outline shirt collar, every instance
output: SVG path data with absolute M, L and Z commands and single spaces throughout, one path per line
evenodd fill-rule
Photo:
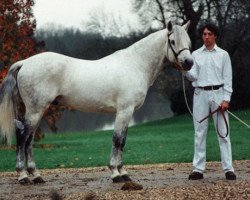
M 208 51 L 205 45 L 202 46 L 201 50 L 204 51 L 212 52 L 213 51 L 218 51 L 218 46 L 215 44 L 213 49 L 209 51 L 209 49 Z

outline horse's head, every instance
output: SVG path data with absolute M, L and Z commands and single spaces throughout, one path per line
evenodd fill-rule
M 190 21 L 188 21 L 185 25 L 181 26 L 176 25 L 172 25 L 171 20 L 168 24 L 167 28 L 168 30 L 166 46 L 166 55 L 169 61 L 173 63 L 175 63 L 175 65 L 177 69 L 187 71 L 191 69 L 193 65 L 193 60 L 190 52 L 191 42 L 187 32 L 188 26 L 189 28 Z

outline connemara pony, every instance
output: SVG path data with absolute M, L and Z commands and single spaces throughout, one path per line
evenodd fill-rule
M 103 112 L 116 114 L 113 137 L 113 142 L 109 167 L 112 173 L 111 176 L 113 182 L 121 182 L 131 180 L 128 174 L 123 167 L 122 155 L 125 144 L 128 124 L 135 110 L 142 106 L 148 90 L 160 73 L 166 61 L 175 63 L 184 70 L 188 70 L 193 66 L 193 62 L 190 52 L 190 39 L 186 31 L 190 22 L 182 26 L 174 25 L 169 21 L 167 28 L 151 34 L 127 48 L 116 52 L 106 57 L 94 61 L 77 59 L 55 53 L 47 52 L 39 54 L 18 62 L 12 65 L 4 81 L 0 90 L 0 121 L 1 133 L 10 141 L 12 135 L 16 135 L 16 169 L 19 176 L 18 181 L 22 184 L 31 183 L 43 183 L 44 181 L 37 169 L 33 158 L 32 147 L 33 136 L 45 111 L 54 100 L 56 100 L 73 108 L 85 112 Z M 32 175 L 32 182 L 29 178 L 28 175 Z

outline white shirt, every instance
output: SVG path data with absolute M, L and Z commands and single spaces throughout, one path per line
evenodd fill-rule
M 194 87 L 199 87 L 219 85 L 224 84 L 223 89 L 223 93 L 224 97 L 223 100 L 230 101 L 232 92 L 232 70 L 231 61 L 228 53 L 224 50 L 215 45 L 213 49 L 209 51 L 204 45 L 192 53 L 193 58 L 194 60 L 194 64 L 191 70 L 187 72 L 185 72 L 185 76 L 191 81 Z

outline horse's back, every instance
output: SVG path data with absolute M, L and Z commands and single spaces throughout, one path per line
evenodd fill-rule
M 139 104 L 138 102 L 145 99 L 144 98 L 147 92 L 139 87 L 143 84 L 137 81 L 141 79 L 138 74 L 133 70 L 130 70 L 126 64 L 123 65 L 124 62 L 115 55 L 109 56 L 99 60 L 93 61 L 77 59 L 55 53 L 48 52 L 36 55 L 21 62 L 23 65 L 18 74 L 18 81 L 21 95 L 27 102 L 27 104 L 35 104 L 30 100 L 34 99 L 38 102 L 41 98 L 41 103 L 34 102 L 37 104 L 44 104 L 44 102 L 50 102 L 59 96 L 60 96 L 61 101 L 79 110 L 85 111 L 102 112 L 116 112 L 117 107 L 126 103 L 125 101 L 134 104 Z

